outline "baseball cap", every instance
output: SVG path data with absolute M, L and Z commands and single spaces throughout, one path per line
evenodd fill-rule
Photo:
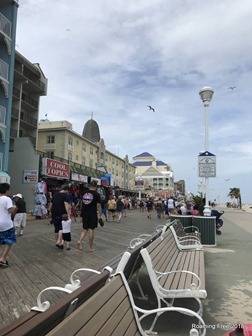
M 97 184 L 97 181 L 93 180 L 94 181 L 91 181 L 90 185 L 93 186 L 97 186 L 98 182 Z
M 13 198 L 17 197 L 22 199 L 23 198 L 22 194 L 18 193 L 19 194 L 13 195 L 12 199 Z

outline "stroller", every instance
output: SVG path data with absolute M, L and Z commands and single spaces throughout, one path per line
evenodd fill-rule
M 224 211 L 212 210 L 211 211 L 211 216 L 215 216 L 216 218 L 216 233 L 217 235 L 221 235 L 221 233 L 222 233 L 220 229 L 223 225 L 223 220 L 219 218 L 224 214 Z

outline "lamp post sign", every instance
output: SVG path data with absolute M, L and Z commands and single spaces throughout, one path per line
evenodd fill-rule
M 199 177 L 216 177 L 216 156 L 213 154 L 207 151 L 206 151 L 198 155 L 198 163 Z

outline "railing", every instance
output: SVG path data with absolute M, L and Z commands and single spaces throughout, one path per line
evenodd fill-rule
M 17 138 L 17 130 L 13 129 L 10 129 L 10 137 L 15 138 Z
M 22 111 L 21 110 L 20 119 L 21 120 L 31 125 L 36 126 L 37 126 L 37 119 L 34 118 L 29 115 L 29 114 Z
M 3 153 L 0 153 L 0 170 L 2 170 L 3 162 Z
M 22 100 L 35 108 L 38 109 L 38 102 L 33 99 L 25 94 L 26 93 L 22 93 Z
M 15 95 L 19 100 L 20 96 L 21 91 L 15 87 L 13 87 L 13 95 Z
M 31 82 L 42 90 L 45 91 L 45 85 L 42 81 L 37 78 L 32 78 L 29 71 L 25 68 L 26 67 L 21 65 L 23 64 L 15 64 L 15 70 L 21 74 L 25 77 Z
M 0 14 L 0 31 L 1 31 L 10 38 L 11 38 L 11 29 L 12 25 L 11 21 L 9 21 L 1 12 Z
M 7 63 L 0 59 L 0 77 L 1 77 L 7 80 L 8 82 L 8 75 L 9 65 Z
M 6 119 L 6 108 L 0 105 L 0 124 L 5 125 Z

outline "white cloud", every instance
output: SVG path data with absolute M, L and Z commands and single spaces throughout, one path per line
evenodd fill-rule
M 108 150 L 124 157 L 127 153 L 130 158 L 144 151 L 148 151 L 159 159 L 170 164 L 174 170 L 175 179 L 185 179 L 189 190 L 197 193 L 197 156 L 200 150 L 204 149 L 205 135 L 204 122 L 204 108 L 198 93 L 202 86 L 211 85 L 215 91 L 209 110 L 209 150 L 217 155 L 217 171 L 219 178 L 210 180 L 215 186 L 216 196 L 222 193 L 224 202 L 228 193 L 227 185 L 215 182 L 219 179 L 224 180 L 226 172 L 237 186 L 244 186 L 244 201 L 252 203 L 250 185 L 243 180 L 251 174 L 251 117 L 250 108 L 252 80 L 252 47 L 249 41 L 249 35 L 252 28 L 252 4 L 250 0 L 243 0 L 242 5 L 238 2 L 228 0 L 205 2 L 198 0 L 158 0 L 154 1 L 150 0 L 99 0 L 88 2 L 81 0 L 63 0 L 54 4 L 48 0 L 36 0 L 36 6 L 32 0 L 22 0 L 20 4 L 18 16 L 17 39 L 18 51 L 32 62 L 38 62 L 48 78 L 48 95 L 41 98 L 41 119 L 47 113 L 51 120 L 67 120 L 72 123 L 75 131 L 81 134 L 84 125 L 93 111 Z M 148 111 L 147 105 L 154 106 L 156 113 Z M 237 86 L 234 90 L 227 89 L 231 86 Z

